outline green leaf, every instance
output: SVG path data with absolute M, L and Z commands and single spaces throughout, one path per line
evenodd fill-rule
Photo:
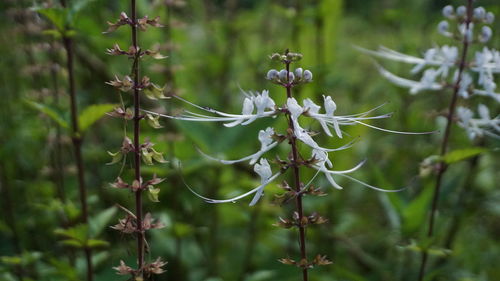
M 422 192 L 407 205 L 402 212 L 403 219 L 403 231 L 406 233 L 412 233 L 420 228 L 424 224 L 429 204 L 432 198 L 433 192 L 433 188 L 425 188 Z
M 253 273 L 246 278 L 245 281 L 262 281 L 275 280 L 275 272 L 270 270 L 261 270 L 254 273 Z
M 66 229 L 57 229 L 53 232 L 57 235 L 84 243 L 88 238 L 88 226 L 83 224 L 82 224 Z
M 68 12 L 67 9 L 62 8 L 58 7 L 53 7 L 51 8 L 34 8 L 34 10 L 44 16 L 62 33 L 64 33 L 66 28 Z
M 107 241 L 95 239 L 89 239 L 86 244 L 87 247 L 90 248 L 101 248 L 109 246 L 109 243 Z
M 193 230 L 192 226 L 184 223 L 174 223 L 173 227 L 172 228 L 173 231 L 175 236 L 180 238 L 185 237 L 189 235 L 193 232 Z
M 169 162 L 165 160 L 162 153 L 158 152 L 152 148 L 151 147 L 152 158 L 156 161 L 160 163 L 166 163 Z
M 146 118 L 147 122 L 152 128 L 156 129 L 163 128 L 163 127 L 159 122 L 159 115 L 146 114 Z
M 45 30 L 41 32 L 45 35 L 51 36 L 55 39 L 59 39 L 63 36 L 62 35 L 61 31 L 60 31 L 56 29 L 47 29 L 49 30 Z
M 56 269 L 57 273 L 57 275 L 63 277 L 64 279 L 62 280 L 73 281 L 79 281 L 78 275 L 76 270 L 74 266 L 73 266 L 67 262 L 56 258 L 50 258 L 49 260 L 49 264 Z
M 158 199 L 159 194 L 160 192 L 160 188 L 156 188 L 153 186 L 149 186 L 148 191 L 148 198 L 153 202 L 161 202 Z
M 10 265 L 20 265 L 22 262 L 22 258 L 18 256 L 2 256 L 1 258 L 0 256 L 0 261 L 3 263 Z
M 95 237 L 99 236 L 113 218 L 117 211 L 116 207 L 111 207 L 101 212 L 97 215 L 90 218 L 88 223 L 89 225 L 89 229 L 90 235 L 91 237 Z
M 478 155 L 484 152 L 488 151 L 489 150 L 485 148 L 475 147 L 476 148 L 471 148 L 456 150 L 450 152 L 443 156 L 443 161 L 448 164 L 456 163 L 461 161 Z
M 426 250 L 428 254 L 434 256 L 439 257 L 443 257 L 451 255 L 452 251 L 449 249 L 434 247 L 432 247 L 424 245 L 417 244 L 413 239 L 410 244 L 402 246 L 397 246 L 401 249 L 419 253 Z M 423 242 L 426 244 L 429 242 Z
M 162 99 L 166 99 L 167 98 L 164 94 L 166 86 L 162 87 L 159 86 L 153 83 L 150 83 L 152 84 L 148 87 L 143 89 L 143 92 L 146 96 L 147 97 L 152 100 Z
M 50 118 L 60 126 L 65 129 L 69 129 L 69 125 L 67 121 L 63 118 L 61 114 L 59 113 L 54 109 L 46 105 L 42 104 L 32 101 L 27 100 L 23 100 L 23 102 L 31 108 L 40 112 L 46 115 Z
M 112 155 L 112 161 L 108 163 L 105 164 L 107 165 L 111 165 L 115 164 L 119 162 L 123 159 L 124 156 L 122 152 L 121 151 L 115 152 L 117 153 L 113 153 L 109 151 L 107 152 L 111 157 Z
M 95 0 L 77 0 L 76 2 L 75 0 L 70 9 L 70 14 L 77 14 L 87 6 L 93 2 L 95 2 Z
M 152 154 L 154 153 L 147 152 L 149 151 L 145 148 L 143 148 L 141 152 L 143 162 L 147 165 L 153 165 L 152 158 Z
M 83 248 L 85 246 L 83 242 L 81 241 L 76 240 L 72 239 L 67 239 L 69 240 L 64 240 L 60 242 L 62 245 L 75 248 Z
M 92 125 L 97 121 L 102 118 L 105 114 L 113 110 L 117 105 L 115 104 L 100 104 L 96 105 L 92 105 L 88 107 L 83 110 L 79 117 L 79 124 L 80 130 L 82 133 L 84 132 Z

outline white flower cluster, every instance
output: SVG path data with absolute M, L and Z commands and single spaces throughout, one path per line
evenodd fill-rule
M 302 68 L 298 68 L 293 71 L 288 71 L 285 69 L 280 70 L 272 69 L 267 72 L 266 79 L 267 79 L 275 83 L 284 85 L 289 83 L 290 84 L 295 84 L 312 82 L 313 76 L 311 70 L 303 70 Z
M 486 43 L 491 39 L 492 31 L 488 24 L 493 24 L 495 17 L 492 12 L 488 12 L 482 7 L 478 7 L 473 10 L 472 17 L 472 21 L 467 29 L 466 18 L 467 20 L 467 8 L 464 6 L 460 6 L 455 10 L 453 6 L 449 5 L 443 8 L 443 16 L 449 20 L 454 20 L 459 23 L 456 31 L 469 42 L 473 42 L 474 38 L 474 24 L 484 24 L 477 36 L 477 40 L 482 43 Z M 443 20 L 438 25 L 438 30 L 440 34 L 449 37 L 455 37 L 457 34 L 451 31 L 449 22 L 447 20 Z
M 496 50 L 485 47 L 475 53 L 473 60 L 469 61 L 459 53 L 459 47 L 445 45 L 431 48 L 424 53 L 423 57 L 417 57 L 405 54 L 383 47 L 376 51 L 359 48 L 358 49 L 373 56 L 414 65 L 410 73 L 415 74 L 422 73 L 420 80 L 412 80 L 395 75 L 381 66 L 377 65 L 379 72 L 387 79 L 398 86 L 409 88 L 410 94 L 416 94 L 422 91 L 429 90 L 434 91 L 457 87 L 457 94 L 464 99 L 468 99 L 473 96 L 483 96 L 491 98 L 500 104 L 500 93 L 495 92 L 497 87 L 494 76 L 500 72 L 500 52 Z M 489 25 L 493 23 L 495 18 L 494 14 L 486 11 L 483 7 L 474 8 L 471 12 L 472 18 L 469 18 L 466 6 L 460 6 L 456 9 L 450 5 L 443 8 L 443 14 L 446 19 L 438 24 L 438 31 L 445 36 L 453 38 L 470 49 L 472 44 L 489 42 L 493 33 Z M 491 131 L 500 132 L 496 126 L 464 127 L 465 126 L 472 126 L 475 122 L 467 122 L 463 119 L 464 115 L 459 115 L 460 123 L 468 132 L 475 131 L 474 135 L 469 133 L 471 139 L 485 135 L 491 135 Z M 498 123 L 498 116 L 485 123 L 490 125 Z M 456 21 L 456 29 L 451 31 L 449 21 Z M 474 30 L 480 28 L 476 37 Z M 464 70 L 459 72 L 462 65 Z
M 478 114 L 480 118 L 473 118 L 474 114 L 472 110 L 461 106 L 457 108 L 457 116 L 459 120 L 458 125 L 465 129 L 470 139 L 474 139 L 486 135 L 500 140 L 500 116 L 493 118 L 491 116 L 488 107 L 481 103 L 478 107 Z
M 278 107 L 266 89 L 260 93 L 246 93 L 241 114 L 231 114 L 196 105 L 176 96 L 176 98 L 197 108 L 216 116 L 212 116 L 186 111 L 182 114 L 177 116 L 164 115 L 144 110 L 148 114 L 179 120 L 205 122 L 223 122 L 226 127 L 231 127 L 239 125 L 244 126 L 260 118 L 274 117 L 285 114 L 289 115 L 293 126 L 293 135 L 296 139 L 310 148 L 311 152 L 311 158 L 305 161 L 307 166 L 316 170 L 316 174 L 323 173 L 332 186 L 338 189 L 343 189 L 334 179 L 332 175 L 344 177 L 373 189 L 388 192 L 395 192 L 400 190 L 384 190 L 365 183 L 346 175 L 359 169 L 366 161 L 362 161 L 353 168 L 346 170 L 331 170 L 333 164 L 328 157 L 328 153 L 349 148 L 356 142 L 354 140 L 338 148 L 331 149 L 322 147 L 313 139 L 314 133 L 302 127 L 299 121 L 301 117 L 316 120 L 328 136 L 333 136 L 331 128 L 339 139 L 343 137 L 341 126 L 360 124 L 372 128 L 388 132 L 407 134 L 420 134 L 393 131 L 369 125 L 365 121 L 374 119 L 389 118 L 390 114 L 370 116 L 370 114 L 381 106 L 366 112 L 350 115 L 336 115 L 337 106 L 330 96 L 323 96 L 324 112 L 321 113 L 321 106 L 317 105 L 310 99 L 304 99 L 301 106 L 295 98 L 288 98 L 285 105 Z M 259 132 L 258 137 L 260 144 L 260 149 L 255 153 L 236 160 L 226 160 L 218 159 L 203 153 L 206 157 L 224 164 L 232 164 L 247 161 L 254 166 L 254 171 L 261 177 L 261 185 L 243 194 L 230 199 L 218 200 L 205 197 L 191 190 L 195 194 L 210 203 L 219 203 L 234 202 L 240 199 L 253 194 L 253 198 L 250 205 L 254 205 L 262 197 L 264 189 L 267 185 L 281 175 L 288 167 L 281 167 L 280 171 L 273 173 L 268 161 L 262 156 L 288 138 L 276 133 L 273 128 L 269 127 Z M 290 83 L 294 78 L 307 79 L 313 75 L 308 71 L 301 72 L 301 68 L 298 72 L 304 75 L 295 75 L 286 83 Z

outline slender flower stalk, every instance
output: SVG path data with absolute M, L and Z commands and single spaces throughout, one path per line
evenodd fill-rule
M 494 22 L 494 14 L 486 11 L 483 7 L 473 8 L 473 0 L 467 0 L 467 6 L 460 6 L 456 9 L 449 5 L 443 9 L 443 14 L 446 19 L 438 24 L 438 32 L 459 42 L 459 47 L 444 45 L 446 46 L 430 48 L 422 58 L 407 55 L 382 47 L 379 51 L 374 51 L 358 48 L 362 51 L 374 56 L 415 65 L 411 73 L 418 73 L 428 66 L 431 67 L 424 71 L 420 81 L 414 81 L 400 77 L 379 66 L 378 69 L 383 76 L 395 84 L 410 89 L 410 94 L 416 94 L 425 90 L 451 90 L 452 94 L 445 117 L 446 121 L 443 137 L 441 141 L 438 159 L 440 159 L 434 168 L 436 175 L 433 196 L 429 214 L 427 234 L 428 239 L 435 237 L 436 217 L 443 178 L 450 163 L 446 161 L 452 137 L 451 130 L 454 123 L 463 128 L 471 140 L 479 139 L 486 136 L 500 139 L 500 116 L 491 117 L 489 108 L 483 104 L 479 104 L 478 111 L 480 118 L 474 118 L 474 111 L 462 105 L 472 97 L 488 97 L 500 103 L 500 93 L 495 92 L 494 74 L 500 73 L 500 53 L 495 50 L 491 50 L 486 47 L 475 53 L 474 61 L 469 61 L 470 50 L 473 44 L 484 44 L 492 38 L 492 29 L 488 26 Z M 418 277 L 419 281 L 424 279 L 429 252 L 427 247 L 423 247 Z M 457 31 L 451 30 L 448 20 L 457 21 Z M 456 69 L 450 80 L 451 69 Z M 476 76 L 477 84 L 473 83 Z M 475 35 L 477 28 L 479 32 Z
M 297 136 L 293 134 L 289 133 L 288 138 L 291 146 L 292 152 L 292 157 L 291 162 L 293 169 L 294 185 L 295 191 L 297 195 L 295 199 L 298 217 L 298 221 L 302 222 L 304 217 L 302 202 L 303 195 L 301 192 L 302 187 L 301 186 L 300 175 L 299 171 L 300 161 L 298 154 L 297 141 Z M 307 260 L 306 242 L 305 225 L 300 224 L 298 225 L 299 231 L 299 240 L 301 260 Z M 293 98 L 291 78 L 290 72 L 290 68 L 291 60 L 285 60 L 287 83 L 285 87 L 286 89 L 287 98 L 289 99 Z M 294 121 L 290 112 L 287 112 L 288 122 L 288 132 L 295 132 Z M 303 267 L 302 269 L 303 281 L 308 281 L 308 267 Z
M 74 67 L 74 49 L 73 39 L 65 34 L 63 34 L 62 38 L 67 60 L 66 59 L 67 66 L 69 87 L 70 107 L 71 124 L 72 132 L 71 138 L 73 143 L 74 155 L 77 168 L 78 185 L 79 189 L 79 195 L 82 211 L 81 219 L 83 223 L 88 224 L 88 218 L 87 189 L 86 185 L 84 165 L 82 154 L 82 135 L 79 128 L 78 113 Z M 88 247 L 84 247 L 87 270 L 86 275 L 87 277 L 87 281 L 93 281 L 92 249 Z M 65 9 L 67 6 L 67 0 L 61 0 L 61 4 Z
M 446 118 L 447 121 L 444 134 L 441 145 L 440 156 L 442 157 L 447 153 L 448 149 L 452 125 L 458 99 L 458 95 L 461 85 L 470 43 L 466 35 L 463 41 L 461 57 L 459 62 L 458 77 L 453 87 L 453 92 Z M 427 237 L 432 238 L 434 235 L 435 219 L 438 208 L 439 199 L 443 176 L 447 168 L 446 163 L 441 162 L 438 167 L 433 196 L 430 214 L 429 215 L 428 228 Z M 428 251 L 424 250 L 422 253 L 418 280 L 421 281 L 424 279 L 426 267 L 428 259 Z M 468 0 L 465 22 L 465 30 L 469 30 L 472 20 L 473 11 L 472 0 Z
M 285 182 L 281 185 L 285 193 L 276 197 L 275 202 L 280 205 L 294 201 L 296 210 L 290 219 L 279 218 L 276 226 L 288 229 L 297 228 L 299 235 L 299 247 L 300 257 L 298 261 L 288 258 L 278 260 L 283 264 L 296 266 L 301 270 L 302 280 L 308 281 L 308 270 L 316 266 L 331 264 L 325 255 L 316 255 L 312 260 L 308 254 L 306 243 L 306 227 L 326 223 L 327 219 L 314 212 L 310 215 L 306 215 L 303 208 L 303 200 L 304 195 L 319 196 L 326 195 L 318 188 L 314 188 L 311 184 L 316 175 L 307 183 L 302 182 L 300 176 L 300 169 L 306 167 L 316 170 L 316 174 L 324 174 L 330 184 L 337 189 L 342 189 L 333 176 L 343 177 L 369 188 L 385 192 L 396 192 L 401 190 L 386 190 L 365 183 L 347 175 L 359 169 L 366 161 L 362 161 L 353 168 L 345 170 L 331 170 L 333 164 L 328 156 L 329 153 L 350 148 L 354 144 L 355 140 L 337 148 L 322 148 L 313 138 L 317 133 L 304 129 L 298 119 L 307 118 L 317 121 L 328 136 L 333 136 L 331 128 L 339 139 L 345 137 L 340 127 L 359 124 L 383 131 L 406 134 L 420 134 L 393 131 L 377 127 L 366 123 L 372 120 L 387 118 L 391 115 L 387 114 L 371 116 L 370 114 L 381 106 L 363 113 L 348 115 L 336 115 L 337 106 L 330 96 L 323 96 L 325 112 L 320 114 L 321 107 L 309 99 L 304 99 L 302 107 L 293 96 L 293 88 L 313 81 L 313 76 L 310 71 L 297 68 L 292 73 L 290 66 L 302 58 L 301 54 L 287 51 L 283 54 L 274 53 L 270 58 L 285 65 L 285 69 L 278 71 L 273 69 L 268 72 L 266 78 L 272 82 L 285 88 L 286 92 L 286 104 L 278 107 L 270 96 L 269 91 L 265 90 L 260 93 L 245 92 L 241 114 L 231 114 L 194 104 L 177 96 L 175 98 L 187 104 L 210 114 L 209 115 L 188 111 L 176 116 L 167 115 L 145 110 L 143 112 L 159 117 L 194 122 L 223 122 L 225 127 L 245 126 L 261 118 L 276 118 L 281 115 L 286 119 L 288 126 L 286 133 L 281 134 L 271 127 L 259 131 L 258 136 L 261 148 L 256 153 L 234 160 L 224 160 L 215 158 L 202 152 L 206 157 L 224 164 L 232 164 L 247 161 L 254 166 L 254 171 L 260 176 L 260 185 L 249 191 L 229 199 L 214 199 L 203 196 L 188 187 L 194 194 L 209 203 L 223 203 L 234 202 L 251 195 L 253 196 L 249 206 L 255 205 L 264 194 L 265 187 L 285 173 L 288 169 L 292 169 L 293 188 Z M 290 154 L 286 160 L 282 160 L 277 156 L 275 161 L 269 161 L 263 156 L 283 142 L 288 142 L 290 146 Z M 311 156 L 307 159 L 299 153 L 299 146 L 300 142 L 311 151 Z M 270 163 L 278 166 L 278 171 L 273 172 Z
M 113 268 L 121 275 L 130 275 L 136 280 L 151 280 L 153 275 L 164 273 L 163 266 L 167 263 L 158 258 L 153 262 L 147 263 L 145 256 L 146 250 L 146 230 L 161 228 L 165 225 L 154 221 L 150 213 L 144 214 L 143 205 L 143 192 L 147 191 L 151 201 L 158 202 L 159 189 L 155 186 L 159 184 L 164 180 L 155 176 L 144 183 L 141 174 L 141 166 L 143 162 L 148 165 L 152 165 L 154 161 L 165 164 L 164 156 L 153 148 L 154 144 L 149 141 L 141 143 L 141 120 L 146 119 L 151 126 L 155 128 L 161 127 L 157 119 L 149 115 L 142 115 L 140 111 L 141 101 L 141 93 L 152 99 L 165 98 L 163 89 L 152 83 L 147 76 L 140 77 L 141 60 L 145 55 L 157 59 L 165 58 L 155 51 L 147 50 L 143 51 L 139 44 L 138 31 L 146 31 L 149 26 L 156 27 L 162 27 L 158 18 L 150 19 L 146 16 L 138 19 L 137 12 L 137 5 L 135 0 L 130 0 L 131 17 L 128 17 L 126 13 L 122 12 L 119 19 L 116 23 L 109 23 L 109 28 L 107 32 L 111 32 L 124 25 L 131 26 L 131 45 L 128 51 L 123 51 L 116 43 L 112 49 L 108 49 L 107 53 L 111 55 L 125 55 L 132 59 L 132 64 L 130 76 L 126 76 L 122 79 L 117 78 L 107 83 L 123 92 L 132 92 L 133 109 L 127 109 L 122 101 L 122 107 L 115 108 L 109 115 L 133 121 L 133 136 L 131 141 L 125 134 L 121 149 L 115 153 L 110 153 L 113 158 L 111 164 L 122 162 L 125 166 L 126 155 L 132 152 L 133 156 L 134 175 L 132 184 L 128 184 L 119 177 L 110 186 L 120 189 L 129 189 L 134 193 L 135 201 L 135 213 L 120 206 L 127 214 L 124 219 L 120 219 L 118 224 L 112 227 L 120 232 L 135 235 L 136 241 L 137 269 L 132 268 L 121 261 L 119 266 Z

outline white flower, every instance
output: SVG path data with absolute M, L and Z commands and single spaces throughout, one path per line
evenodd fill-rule
M 448 18 L 452 18 L 454 13 L 454 8 L 452 7 L 454 6 L 448 5 L 444 7 L 442 11 L 444 17 Z
M 472 42 L 473 40 L 473 35 L 474 25 L 473 23 L 469 23 L 468 25 L 465 23 L 461 24 L 458 27 L 460 33 L 468 42 Z
M 398 192 L 404 190 L 405 188 L 398 189 L 394 190 L 388 190 L 373 186 L 361 181 L 347 175 L 349 173 L 355 172 L 365 164 L 366 160 L 362 161 L 352 168 L 347 170 L 337 171 L 329 170 L 325 167 L 327 166 L 331 168 L 333 166 L 332 162 L 328 158 L 328 153 L 322 150 L 313 149 L 312 156 L 319 162 L 312 167 L 320 173 L 320 172 L 324 174 L 328 181 L 334 188 L 339 189 L 344 189 L 334 179 L 332 175 L 340 176 L 347 178 L 352 181 L 356 182 L 368 188 L 383 192 Z
M 423 61 L 417 64 L 411 71 L 411 73 L 418 73 L 427 65 L 436 66 L 440 66 L 436 73 L 436 75 L 440 74 L 443 78 L 447 78 L 449 68 L 454 66 L 456 63 L 458 55 L 458 48 L 451 46 L 444 45 L 440 48 L 432 48 L 426 51 Z
M 303 129 L 296 120 L 293 121 L 294 129 L 294 136 L 298 139 L 303 143 L 314 149 L 322 149 L 313 139 L 307 130 Z
M 274 117 L 280 114 L 289 114 L 294 137 L 312 150 L 312 156 L 318 161 L 308 165 L 319 173 L 323 173 L 331 184 L 337 188 L 342 188 L 333 180 L 334 175 L 342 176 L 370 188 L 382 191 L 395 192 L 400 190 L 385 190 L 372 186 L 346 175 L 357 170 L 363 165 L 364 161 L 350 169 L 341 171 L 329 170 L 327 166 L 331 168 L 333 164 L 328 158 L 328 153 L 350 148 L 354 143 L 353 141 L 338 148 L 331 149 L 320 147 L 312 138 L 312 133 L 302 127 L 299 122 L 301 116 L 313 118 L 319 122 L 327 134 L 331 136 L 330 127 L 334 128 L 338 137 L 343 137 L 339 126 L 361 124 L 371 128 L 394 133 L 404 133 L 380 128 L 364 123 L 365 120 L 387 118 L 391 114 L 386 114 L 374 116 L 367 116 L 373 111 L 380 107 L 362 113 L 350 115 L 335 115 L 337 106 L 330 96 L 323 96 L 324 101 L 325 113 L 320 113 L 321 107 L 309 99 L 304 99 L 302 108 L 295 98 L 288 98 L 284 108 L 277 108 L 275 103 L 269 96 L 269 92 L 265 90 L 258 94 L 244 93 L 248 96 L 244 99 L 241 114 L 230 114 L 194 104 L 177 96 L 174 97 L 201 110 L 214 114 L 214 117 L 188 111 L 179 116 L 170 116 L 144 110 L 142 111 L 157 116 L 187 121 L 210 122 L 230 122 L 223 125 L 230 127 L 249 124 L 258 118 L 267 117 Z M 226 160 L 218 159 L 200 152 L 209 158 L 224 164 L 232 164 L 248 160 L 254 167 L 254 171 L 260 176 L 261 184 L 257 187 L 243 194 L 231 198 L 221 200 L 204 197 L 188 187 L 195 195 L 210 203 L 219 203 L 234 202 L 247 196 L 254 195 L 250 205 L 254 205 L 262 197 L 265 187 L 279 176 L 285 170 L 289 168 L 286 164 L 281 170 L 273 175 L 269 162 L 262 155 L 275 147 L 286 138 L 277 137 L 273 128 L 269 127 L 259 131 L 258 137 L 261 147 L 257 152 L 242 158 L 234 160 Z M 308 70 L 302 72 L 303 79 L 312 79 L 312 75 L 306 75 Z M 296 70 L 298 77 L 301 70 Z M 274 73 L 268 76 L 273 77 Z
M 489 110 L 485 105 L 481 104 L 478 107 L 478 111 L 480 118 L 478 119 L 473 118 L 473 112 L 469 109 L 461 106 L 457 108 L 458 125 L 466 130 L 468 137 L 472 140 L 485 135 L 495 138 L 500 139 L 500 117 L 491 118 Z
M 478 7 L 473 10 L 473 15 L 474 19 L 479 20 L 483 20 L 485 18 L 486 14 L 486 12 L 484 8 L 482 7 Z
M 229 199 L 225 199 L 221 200 L 208 198 L 201 195 L 196 192 L 188 186 L 188 187 L 192 193 L 210 203 L 224 203 L 235 202 L 245 197 L 250 195 L 255 194 L 252 200 L 249 205 L 251 206 L 255 205 L 262 196 L 264 189 L 267 185 L 278 177 L 281 173 L 279 172 L 273 175 L 272 176 L 272 171 L 268 162 L 266 158 L 261 158 L 260 163 L 254 164 L 254 171 L 260 176 L 261 180 L 261 185 L 243 194 Z
M 261 158 L 260 163 L 254 165 L 254 170 L 261 178 L 261 183 L 264 183 L 268 181 L 272 176 L 272 171 L 268 162 L 267 159 L 263 158 Z
M 279 78 L 281 82 L 286 82 L 287 80 L 287 70 L 283 69 L 279 72 Z
M 491 39 L 492 35 L 492 29 L 488 26 L 483 26 L 481 30 L 481 32 L 479 36 L 479 40 L 481 43 L 485 43 L 487 42 Z
M 255 96 L 251 94 L 244 100 L 243 105 L 242 114 L 232 114 L 226 113 L 210 108 L 197 105 L 177 96 L 174 97 L 184 102 L 204 111 L 217 115 L 218 116 L 209 116 L 188 111 L 181 115 L 177 116 L 162 114 L 146 110 L 141 111 L 154 115 L 177 120 L 201 122 L 231 122 L 224 124 L 227 127 L 232 127 L 240 124 L 245 125 L 249 124 L 259 118 L 270 117 L 274 116 L 279 113 L 275 109 L 275 102 L 270 98 L 267 90 L 265 90 Z M 255 107 L 257 109 L 255 115 L 253 112 Z M 254 105 L 250 105 L 252 101 Z M 267 111 L 266 109 L 271 109 Z
M 263 147 L 266 147 L 270 145 L 273 141 L 273 138 L 272 138 L 275 133 L 273 128 L 269 127 L 265 129 L 267 130 L 260 130 L 259 133 L 258 138 L 261 143 L 262 148 Z
M 288 98 L 287 101 L 287 108 L 290 113 L 292 120 L 297 120 L 299 116 L 303 113 L 303 108 L 300 106 L 295 98 Z
M 491 12 L 488 12 L 486 15 L 486 20 L 485 20 L 487 24 L 491 24 L 493 23 L 495 19 L 495 15 Z
M 243 102 L 242 115 L 252 115 L 254 110 L 254 106 L 253 97 L 247 98 L 249 97 L 246 97 Z M 235 121 L 234 122 L 225 124 L 226 127 L 233 127 L 242 123 L 243 123 L 244 119 L 240 119 Z
M 465 16 L 467 12 L 467 8 L 466 7 L 462 5 L 463 6 L 459 6 L 457 9 L 457 15 L 460 16 Z
M 257 109 L 257 114 L 260 115 L 264 114 L 265 109 L 267 109 L 274 110 L 275 104 L 274 100 L 273 99 L 269 97 L 269 93 L 268 90 L 263 90 L 261 94 L 254 97 L 254 102 Z
M 273 69 L 269 70 L 266 76 L 266 79 L 271 80 L 276 80 L 279 76 L 279 74 L 277 70 Z
M 223 164 L 233 164 L 250 160 L 249 164 L 252 165 L 256 163 L 260 158 L 261 156 L 275 147 L 280 143 L 273 140 L 273 136 L 275 133 L 273 128 L 269 127 L 264 130 L 259 130 L 258 138 L 261 144 L 261 148 L 255 153 L 236 160 L 225 160 L 216 158 L 209 155 L 199 150 L 200 153 L 206 157 L 212 160 L 217 161 Z
M 449 37 L 451 37 L 453 35 L 450 31 L 449 33 L 449 23 L 447 21 L 443 20 L 438 25 L 438 32 L 443 35 Z
M 465 71 L 462 75 L 458 92 L 458 95 L 462 96 L 464 98 L 468 98 L 469 96 L 469 88 L 471 85 L 473 81 L 473 80 L 470 74 L 466 72 Z M 458 70 L 455 74 L 455 78 L 454 80 L 455 82 L 458 76 Z
M 299 80 L 302 79 L 303 75 L 303 69 L 301 68 L 297 68 L 297 70 L 296 68 L 294 72 L 295 74 L 295 75 Z
M 312 81 L 313 77 L 312 72 L 308 70 L 305 70 L 303 73 L 303 77 L 305 81 L 310 82 Z
M 434 69 L 427 69 L 431 71 L 426 71 L 423 76 L 421 81 L 415 81 L 400 77 L 388 71 L 379 65 L 377 65 L 379 71 L 381 75 L 393 83 L 401 87 L 410 88 L 410 94 L 416 94 L 424 90 L 439 90 L 443 88 L 443 85 L 439 83 L 433 82 L 438 74 Z
M 342 138 L 342 134 L 339 125 L 338 120 L 334 118 L 334 114 L 337 108 L 337 106 L 330 96 L 327 96 L 323 95 L 324 101 L 325 112 L 327 117 L 332 119 L 332 124 L 336 133 L 339 138 Z M 331 136 L 331 134 L 329 130 L 325 132 L 330 136 Z
M 314 117 L 319 115 L 319 111 L 321 107 L 315 104 L 311 99 L 308 98 L 303 101 L 304 108 L 306 112 L 307 110 L 308 115 L 317 120 L 320 124 L 327 135 L 331 137 L 332 135 L 327 125 L 326 121 L 320 118 L 318 118 Z

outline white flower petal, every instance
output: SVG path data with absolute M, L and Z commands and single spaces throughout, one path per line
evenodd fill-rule
M 193 194 L 209 203 L 213 203 L 217 204 L 222 203 L 234 203 L 239 200 L 254 193 L 262 192 L 261 191 L 261 190 L 280 175 L 282 174 L 278 172 L 267 180 L 267 181 L 263 183 L 257 187 L 245 193 L 235 197 L 228 199 L 222 199 L 222 200 L 205 197 L 201 195 L 196 192 L 190 187 L 186 185 L 188 188 Z M 254 200 L 253 199 L 251 203 L 255 204 Z
M 295 98 L 288 98 L 287 101 L 287 108 L 290 113 L 291 117 L 293 120 L 297 120 L 299 116 L 303 113 L 303 108 L 301 107 L 300 106 Z

